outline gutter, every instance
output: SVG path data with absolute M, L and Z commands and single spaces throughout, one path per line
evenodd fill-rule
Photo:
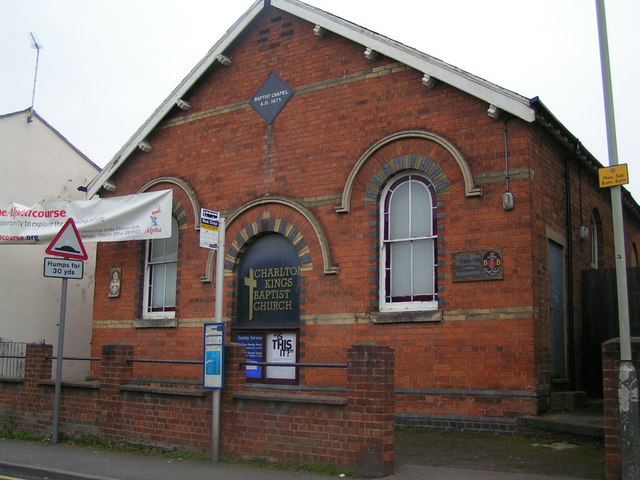
M 583 163 L 593 174 L 597 175 L 599 168 L 606 167 L 595 158 L 582 144 L 551 112 L 538 97 L 534 97 L 529 101 L 536 114 L 536 122 L 544 128 L 566 148 L 572 153 L 570 154 Z M 621 190 L 623 198 L 623 206 L 634 216 L 637 221 L 640 221 L 640 206 L 632 196 L 627 189 L 623 186 Z

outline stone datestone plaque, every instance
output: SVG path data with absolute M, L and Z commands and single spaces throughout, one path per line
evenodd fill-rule
M 259 90 L 255 94 L 248 104 L 269 124 L 272 124 L 275 119 L 285 106 L 294 94 L 294 90 L 276 74 L 272 72 Z

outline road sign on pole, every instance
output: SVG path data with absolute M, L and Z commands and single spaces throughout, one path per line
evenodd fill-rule
M 621 166 L 618 161 L 617 141 L 608 44 L 606 14 L 603 0 L 596 0 L 596 13 L 598 28 L 607 138 L 609 161 L 612 170 L 608 174 L 611 185 L 611 196 L 617 292 L 618 319 L 620 348 L 620 362 L 618 370 L 618 407 L 619 414 L 621 471 L 623 480 L 640 479 L 640 407 L 637 374 L 632 358 L 627 273 L 622 196 L 621 184 L 628 182 L 626 167 L 620 172 Z
M 76 260 L 55 258 L 47 258 L 44 259 L 44 276 L 51 278 L 60 278 L 83 279 L 84 262 L 80 260 Z
M 62 286 L 60 308 L 59 330 L 56 363 L 56 367 L 52 431 L 51 442 L 57 445 L 58 439 L 63 359 L 67 293 L 68 278 L 78 278 L 78 269 L 83 269 L 83 261 L 89 258 L 73 219 L 69 218 L 45 251 L 50 255 L 65 257 L 64 260 L 52 259 L 45 259 L 45 276 L 57 277 L 62 278 Z M 80 263 L 80 267 L 72 263 Z M 79 278 L 83 278 L 81 273 Z
M 212 211 L 203 211 L 203 215 L 201 219 L 201 234 L 203 224 L 209 223 L 211 227 L 216 227 L 216 234 L 215 238 L 204 242 L 201 239 L 201 245 L 211 249 L 216 248 L 216 271 L 215 294 L 215 317 L 216 323 L 210 325 L 212 329 L 215 325 L 217 330 L 210 330 L 211 347 L 212 353 L 216 349 L 212 347 L 217 344 L 219 334 L 224 335 L 224 324 L 222 320 L 223 308 L 224 269 L 225 247 L 225 219 L 220 217 L 218 212 Z M 224 382 L 221 375 L 218 380 L 220 387 L 212 390 L 212 462 L 219 462 L 220 456 L 220 434 L 221 410 L 220 406 L 221 400 L 220 392 Z M 202 221 L 207 215 L 209 218 L 210 222 L 206 222 Z M 214 362 L 211 366 L 216 367 Z M 222 336 L 222 341 L 224 341 L 224 336 Z
M 72 218 L 69 218 L 49 246 L 45 250 L 47 254 L 79 260 L 88 260 L 88 255 L 74 221 Z
M 202 208 L 201 207 L 200 230 L 200 247 L 216 250 L 218 249 L 220 218 L 219 212 Z
M 612 165 L 608 167 L 599 168 L 598 171 L 600 188 L 604 188 L 627 184 L 629 183 L 628 164 L 618 164 L 616 165 Z

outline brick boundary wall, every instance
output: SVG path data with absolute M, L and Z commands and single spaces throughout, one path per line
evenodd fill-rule
M 322 395 L 305 392 L 264 389 L 248 385 L 245 379 L 245 367 L 239 364 L 246 359 L 244 345 L 228 343 L 226 347 L 226 383 L 221 395 L 221 428 L 220 451 L 223 458 L 265 459 L 286 464 L 301 463 L 329 464 L 356 471 L 362 477 L 382 477 L 394 472 L 394 354 L 391 348 L 370 343 L 355 344 L 347 351 L 347 371 L 348 385 L 346 393 Z M 199 386 L 170 386 L 144 384 L 134 381 L 132 361 L 135 352 L 131 345 L 116 343 L 103 345 L 100 381 L 93 382 L 63 383 L 59 431 L 68 436 L 92 435 L 109 440 L 211 454 L 212 394 Z M 41 435 L 51 435 L 54 398 L 51 345 L 34 344 L 27 347 L 25 377 L 22 381 L 0 379 L 0 423 L 9 424 L 19 430 Z
M 237 344 L 227 344 L 227 387 L 222 393 L 222 417 L 231 420 L 222 424 L 221 455 L 236 458 L 265 458 L 289 464 L 308 460 L 355 469 L 360 476 L 371 477 L 384 476 L 393 472 L 394 458 L 393 444 L 394 440 L 394 353 L 389 347 L 366 343 L 353 345 L 348 351 L 347 366 L 348 387 L 345 395 L 323 396 L 306 393 L 286 393 L 250 388 L 244 380 L 244 367 L 236 367 L 245 357 L 245 346 Z
M 619 421 L 618 390 L 618 368 L 620 361 L 620 346 L 619 337 L 603 343 L 603 392 L 605 448 L 605 471 L 607 480 L 620 480 L 622 476 L 621 449 L 621 433 Z M 640 373 L 640 337 L 633 337 L 631 341 L 632 359 L 637 372 Z

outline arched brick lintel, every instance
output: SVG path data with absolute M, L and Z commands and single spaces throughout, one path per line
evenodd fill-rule
M 239 208 L 226 219 L 226 224 L 227 228 L 231 225 L 244 214 L 252 209 L 262 206 L 272 204 L 284 205 L 296 211 L 304 217 L 314 231 L 322 252 L 324 274 L 331 275 L 338 273 L 338 266 L 334 264 L 331 255 L 327 238 L 320 224 L 312 213 L 312 212 L 297 202 L 292 200 L 280 197 L 263 197 L 249 202 Z M 266 221 L 262 222 L 258 221 L 245 228 L 244 230 L 251 229 L 251 236 L 260 233 L 270 231 L 275 231 L 278 233 L 284 233 L 269 227 L 271 221 Z M 214 251 L 212 250 L 209 254 L 205 273 L 201 278 L 201 282 L 210 282 L 213 277 Z M 285 228 L 285 225 L 280 221 L 279 225 Z M 278 222 L 279 220 L 273 218 L 272 222 Z
M 463 176 L 466 197 L 479 196 L 482 194 L 481 187 L 475 185 L 471 171 L 467 162 L 463 155 L 452 143 L 440 136 L 431 132 L 415 130 L 409 130 L 395 133 L 385 137 L 372 145 L 360 158 L 356 163 L 350 173 L 344 186 L 340 205 L 335 209 L 337 213 L 350 213 L 351 196 L 356 177 L 366 162 L 381 148 L 395 141 L 410 138 L 419 138 L 437 143 L 447 150 L 451 155 L 458 165 Z

